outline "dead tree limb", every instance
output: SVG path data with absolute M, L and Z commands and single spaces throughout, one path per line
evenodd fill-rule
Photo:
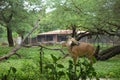
M 49 48 L 45 46 L 41 45 L 43 44 L 36 43 L 36 44 L 27 45 L 23 45 L 23 47 L 25 47 L 29 48 L 33 46 L 38 46 L 45 49 L 50 50 L 54 50 L 59 51 L 63 54 L 65 54 L 65 52 L 60 48 Z
M 7 59 L 13 55 L 17 53 L 15 52 L 20 49 L 22 46 L 24 42 L 27 38 L 29 36 L 30 36 L 31 33 L 38 27 L 39 23 L 40 20 L 37 20 L 33 27 L 33 29 L 27 34 L 26 35 L 24 39 L 23 39 L 21 44 L 16 46 L 5 55 L 4 55 L 0 57 L 0 61 L 5 60 L 3 59 Z
M 50 50 L 55 50 L 59 51 L 64 54 L 65 54 L 63 50 L 59 48 L 48 48 L 44 46 L 40 45 L 39 44 L 40 47 Z

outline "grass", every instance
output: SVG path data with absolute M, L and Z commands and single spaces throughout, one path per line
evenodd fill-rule
M 15 67 L 17 71 L 15 74 L 17 78 L 20 78 L 17 80 L 24 80 L 28 79 L 26 80 L 32 79 L 37 77 L 41 80 L 45 79 L 41 77 L 43 75 L 40 75 L 39 66 L 39 47 L 33 47 L 31 48 L 22 48 L 16 52 L 21 55 L 21 58 L 17 57 L 19 56 L 14 55 L 7 60 L 5 60 L 1 62 L 0 63 L 0 77 L 2 77 L 2 75 L 7 74 L 7 73 L 10 68 L 11 67 Z M 104 61 L 97 61 L 94 65 L 94 67 L 96 71 L 97 72 L 99 77 L 104 78 L 120 78 L 120 55 L 118 55 L 108 60 Z M 63 55 L 62 53 L 58 51 L 48 50 L 44 49 L 44 53 L 43 57 L 44 63 L 48 63 L 52 61 L 50 54 L 52 54 L 58 57 Z M 0 56 L 1 56 L 7 53 L 11 48 L 7 47 L 0 47 Z M 62 64 L 66 67 L 68 64 L 68 60 L 72 58 L 68 57 L 66 59 L 62 59 L 58 62 Z M 56 46 L 48 46 L 52 48 L 54 48 L 52 47 L 56 48 Z M 13 74 L 12 72 L 11 75 Z M 59 47 L 58 45 L 57 47 Z
M 113 78 L 120 78 L 120 59 L 115 58 L 118 56 L 115 57 L 110 59 L 106 61 L 99 61 L 94 64 L 94 66 L 96 70 L 97 71 L 99 76 L 101 77 L 108 78 L 106 77 Z

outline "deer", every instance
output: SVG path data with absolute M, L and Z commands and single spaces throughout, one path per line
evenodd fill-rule
M 90 61 L 91 65 L 93 62 L 93 61 L 95 50 L 94 46 L 92 44 L 84 42 L 80 42 L 75 39 L 76 38 L 69 37 L 67 41 L 65 43 L 65 40 L 62 44 L 61 42 L 62 46 L 63 47 L 67 47 L 68 52 L 70 53 L 68 54 L 67 54 L 62 58 L 68 57 L 66 56 L 71 56 L 73 59 L 74 64 L 76 64 L 78 57 L 82 57 L 83 56 L 87 57 Z

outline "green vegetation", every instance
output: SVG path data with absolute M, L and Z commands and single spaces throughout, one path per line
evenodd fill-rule
M 90 37 L 91 36 L 94 35 L 99 37 L 100 39 L 101 37 L 97 35 L 101 35 L 115 36 L 114 39 L 110 38 L 111 41 L 114 42 L 119 45 L 120 33 L 120 24 L 119 26 L 120 20 L 120 0 L 1 0 L 0 3 L 0 45 L 3 43 L 8 43 L 9 46 L 14 46 L 14 38 L 18 37 L 18 35 L 23 38 L 25 37 L 26 33 L 28 33 L 31 29 L 35 23 L 34 22 L 39 19 L 40 19 L 40 24 L 38 25 L 39 27 L 35 32 L 31 34 L 28 38 L 34 37 L 39 33 L 52 30 L 61 29 L 71 29 L 72 26 L 76 26 L 77 30 L 87 31 L 91 33 Z M 40 68 L 41 61 L 40 60 L 40 48 L 38 47 L 34 47 L 30 48 L 23 48 L 17 51 L 17 54 L 12 56 L 8 59 L 1 62 L 0 63 L 0 78 L 3 80 L 16 80 L 14 79 L 21 80 L 44 80 L 47 78 L 52 79 L 58 79 L 62 78 L 71 77 L 66 75 L 64 76 L 60 74 L 66 74 L 67 70 L 67 68 L 73 63 L 69 63 L 70 57 L 69 57 L 65 59 L 60 59 L 56 62 L 53 61 L 60 57 L 64 55 L 58 51 L 54 51 L 43 49 L 44 54 L 43 54 L 42 58 L 43 62 L 43 73 L 41 73 Z M 94 67 L 98 77 L 107 78 L 120 78 L 120 56 L 118 55 L 106 61 L 98 61 L 92 66 L 87 66 L 93 69 L 93 74 L 90 70 L 88 70 L 93 77 L 94 73 Z M 7 52 L 13 48 L 3 46 L 5 47 L 0 46 L 0 56 L 7 54 Z M 102 49 L 107 49 L 105 48 L 109 46 L 114 46 L 109 43 L 106 47 L 106 42 L 105 44 L 98 43 L 102 46 Z M 49 76 L 44 74 L 48 74 L 44 71 L 49 68 Z M 53 66 L 51 67 L 46 67 L 49 62 Z M 61 67 L 64 71 L 59 70 Z M 95 47 L 99 44 L 95 43 Z M 55 46 L 47 46 L 50 47 L 57 47 Z M 56 64 L 61 64 L 57 67 Z M 87 74 L 87 70 L 86 69 L 85 74 Z M 54 72 L 56 73 L 52 75 L 53 71 Z M 53 68 L 55 68 L 55 72 L 54 70 Z M 70 68 L 71 70 L 74 68 Z M 74 75 L 77 77 L 79 76 Z M 64 68 L 62 66 L 63 64 Z M 70 75 L 72 75 L 71 72 Z
M 16 52 L 22 57 L 19 57 L 16 55 L 13 56 L 7 60 L 4 61 L 0 63 L 0 78 L 10 78 L 8 79 L 13 80 L 14 78 L 18 80 L 39 80 L 37 79 L 42 80 L 46 80 L 46 77 L 44 77 L 49 75 L 46 75 L 50 73 L 46 73 L 49 71 L 46 71 L 45 67 L 45 65 L 47 69 L 47 64 L 51 64 L 53 65 L 54 63 L 54 59 L 55 61 L 58 57 L 59 61 L 58 59 L 57 64 L 59 64 L 56 69 L 60 75 L 60 73 L 63 73 L 67 72 L 67 69 L 69 65 L 69 60 L 72 60 L 70 59 L 72 58 L 68 57 L 64 59 L 59 59 L 59 57 L 61 57 L 64 55 L 58 51 L 54 51 L 43 49 L 44 52 L 43 57 L 43 73 L 41 74 L 40 69 L 40 65 L 39 64 L 40 60 L 39 58 L 40 54 L 39 56 L 40 50 L 39 52 L 39 47 L 34 47 L 30 48 L 23 48 Z M 120 64 L 120 55 L 119 55 L 117 56 L 116 56 L 106 61 L 98 61 L 92 66 L 94 67 L 96 72 L 97 72 L 97 76 L 101 78 L 118 78 L 116 79 L 120 78 L 120 66 L 119 68 Z M 7 47 L 0 47 L 0 56 L 1 56 L 7 53 L 11 48 Z M 63 77 L 66 80 L 66 76 L 68 75 L 62 77 L 62 74 L 61 76 L 62 80 L 63 80 Z M 51 54 L 54 55 L 52 58 L 51 55 Z M 54 46 L 49 46 L 52 47 L 56 47 Z M 56 57 L 55 59 L 54 58 L 53 60 L 54 56 Z M 7 77 L 4 76 L 6 75 Z M 50 75 L 49 76 L 50 78 Z

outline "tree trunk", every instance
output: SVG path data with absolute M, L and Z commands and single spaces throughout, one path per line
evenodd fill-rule
M 9 47 L 13 47 L 14 45 L 12 34 L 12 30 L 8 27 L 7 28 L 7 36 Z
M 95 56 L 97 60 L 99 60 L 103 61 L 113 57 L 119 54 L 120 54 L 120 45 L 116 46 L 115 46 L 102 51 L 98 54 Z

